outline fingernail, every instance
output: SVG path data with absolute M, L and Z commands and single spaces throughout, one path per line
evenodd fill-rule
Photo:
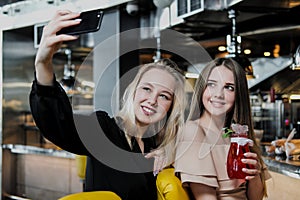
M 246 168 L 242 168 L 242 171 L 245 172 L 248 170 Z
M 241 159 L 241 160 L 244 164 L 246 161 L 246 159 Z

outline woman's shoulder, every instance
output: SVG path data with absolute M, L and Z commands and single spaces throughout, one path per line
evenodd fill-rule
M 110 119 L 110 117 L 106 111 L 101 110 L 97 110 L 96 112 L 95 110 L 95 114 L 98 116 L 96 117 L 109 117 Z
M 101 122 L 102 120 L 102 122 L 111 123 L 115 123 L 115 121 L 114 117 L 110 116 L 106 111 L 100 110 L 98 110 L 93 113 L 92 112 L 92 116 L 93 114 L 96 115 L 98 120 Z

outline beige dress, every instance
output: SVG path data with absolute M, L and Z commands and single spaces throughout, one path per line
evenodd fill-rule
M 226 169 L 227 155 L 230 146 L 230 142 L 229 138 L 222 138 L 221 132 L 213 132 L 208 129 L 206 129 L 202 126 L 200 127 L 194 122 L 188 122 L 176 150 L 175 171 L 180 173 L 180 176 L 183 186 L 188 186 L 188 182 L 201 183 L 216 188 L 218 199 L 227 200 L 247 199 L 246 194 L 246 181 L 242 179 L 229 179 Z

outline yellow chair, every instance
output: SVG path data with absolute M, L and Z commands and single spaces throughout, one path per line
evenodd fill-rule
M 83 192 L 71 194 L 63 197 L 57 200 L 121 200 L 121 199 L 118 195 L 113 192 L 109 191 L 92 191 L 90 192 Z
M 83 184 L 85 180 L 86 168 L 87 156 L 83 155 L 75 155 L 75 160 L 76 164 L 77 174 L 80 179 L 81 182 L 82 180 Z
M 156 182 L 158 193 L 158 200 L 190 200 L 188 193 L 186 189 L 182 187 L 181 181 L 175 176 L 174 172 L 174 168 L 166 168 L 160 172 L 157 176 Z M 112 192 L 108 191 L 96 191 L 92 192 L 83 192 L 79 193 L 71 194 L 58 200 L 84 200 L 88 199 L 91 200 L 96 199 L 107 200 L 105 199 L 114 200 L 120 200 L 121 198 L 116 194 Z M 87 156 L 77 155 L 76 154 L 75 158 L 77 170 L 77 174 L 80 179 L 84 184 L 86 169 L 86 162 Z
M 182 187 L 182 184 L 180 180 L 175 176 L 174 172 L 174 168 L 167 168 L 159 172 L 156 182 L 158 193 L 158 200 L 190 200 L 187 190 Z
M 57 200 L 121 200 L 121 199 L 118 195 L 113 192 L 109 191 L 91 191 L 89 192 L 81 192 L 72 194 L 62 197 L 59 199 Z M 86 167 L 87 156 L 81 155 L 75 155 L 75 159 L 77 171 L 77 174 L 80 179 L 81 182 L 83 182 L 83 187 L 85 183 Z

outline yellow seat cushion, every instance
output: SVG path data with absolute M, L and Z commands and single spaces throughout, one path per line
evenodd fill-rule
M 174 168 L 168 168 L 163 170 L 158 174 L 156 182 L 158 193 L 158 200 L 190 200 L 189 197 L 188 193 L 185 188 L 183 188 L 180 180 L 175 176 L 174 172 Z
M 71 194 L 63 197 L 57 200 L 121 200 L 121 199 L 118 195 L 113 192 L 109 191 L 94 191 L 90 192 L 83 192 Z
M 78 177 L 82 180 L 85 180 L 86 170 L 86 168 L 87 156 L 83 155 L 75 155 L 76 166 L 77 172 Z

